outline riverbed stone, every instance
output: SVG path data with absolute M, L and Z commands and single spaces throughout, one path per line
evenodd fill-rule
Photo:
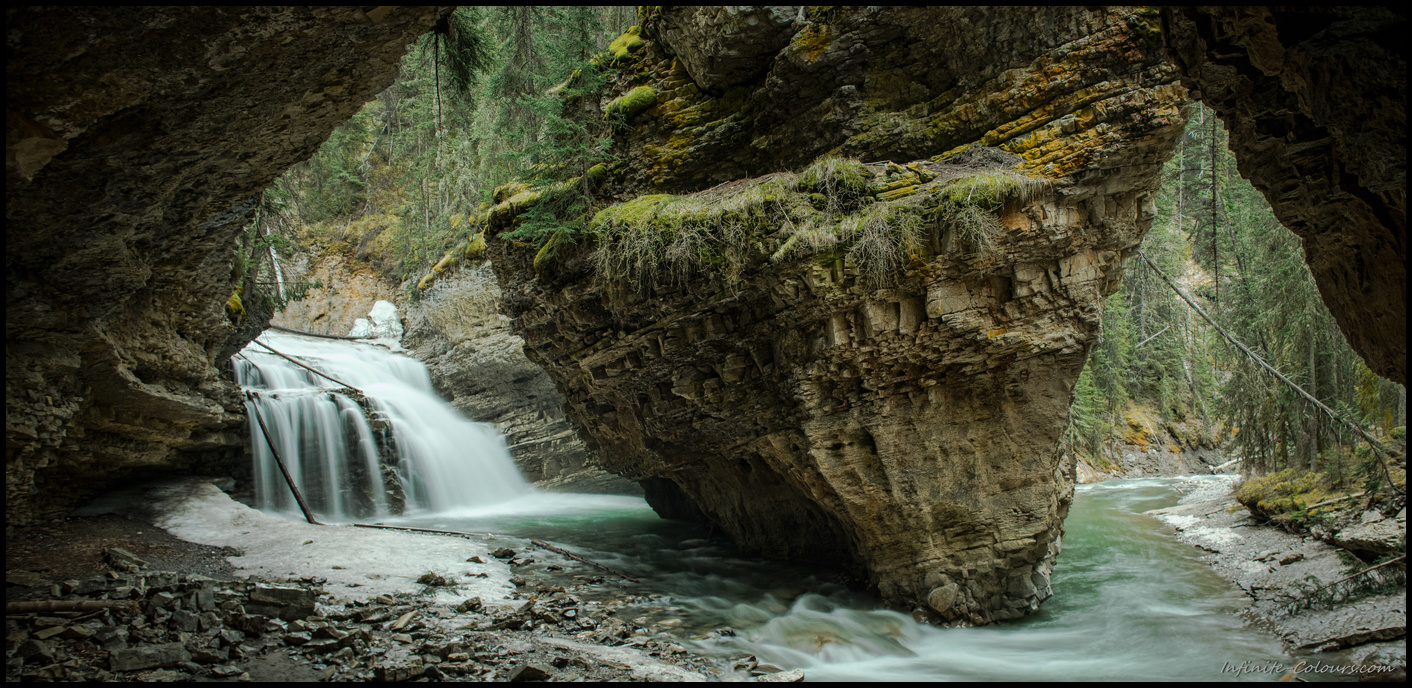
M 1368 522 L 1361 522 L 1339 531 L 1333 538 L 1334 542 L 1340 546 L 1353 551 L 1367 552 L 1376 555 L 1384 555 L 1405 548 L 1405 524 L 1400 524 L 1395 520 L 1388 517 Z
M 251 589 L 249 595 L 250 602 L 245 605 L 246 611 L 253 615 L 273 616 L 288 620 L 303 619 L 315 614 L 315 597 L 312 591 L 302 588 L 258 584 Z
M 148 645 L 118 650 L 112 653 L 110 662 L 112 671 L 133 671 L 150 668 L 174 666 L 183 662 L 191 661 L 191 655 L 181 643 L 164 643 L 166 644 Z

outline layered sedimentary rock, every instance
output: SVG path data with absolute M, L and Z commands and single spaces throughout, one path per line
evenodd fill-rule
M 1279 221 L 1303 239 L 1306 260 L 1330 311 L 1352 347 L 1377 374 L 1406 383 L 1406 64 L 1404 43 L 1407 33 L 1405 7 L 1189 7 L 1165 11 L 1172 59 L 1183 71 L 1183 82 L 1224 120 L 1241 174 L 1264 193 Z
M 244 415 L 233 386 L 217 368 L 264 325 L 268 315 L 251 312 L 232 323 L 225 306 L 238 283 L 232 271 L 236 235 L 249 218 L 257 194 L 293 163 L 310 156 L 334 128 L 391 82 L 408 43 L 435 23 L 444 10 L 436 8 L 47 8 L 7 10 L 6 313 L 6 526 L 52 517 L 115 478 L 141 469 L 212 468 L 211 461 L 239 456 Z
M 701 234 L 697 265 L 681 280 L 658 271 L 606 275 L 591 268 L 595 241 L 552 242 L 543 250 L 492 240 L 490 250 L 509 312 L 532 360 L 544 365 L 568 398 L 569 411 L 612 470 L 641 481 L 660 514 L 710 521 L 753 553 L 855 566 L 894 604 L 920 607 L 941 619 L 982 623 L 1021 616 L 1045 598 L 1071 495 L 1074 466 L 1056 451 L 1077 376 L 1099 330 L 1101 301 L 1118 283 L 1122 255 L 1136 246 L 1152 217 L 1157 173 L 1181 127 L 1185 93 L 1163 58 L 1156 13 L 1075 9 L 854 9 L 796 13 L 790 38 L 778 52 L 716 61 L 693 58 L 674 27 L 691 27 L 690 40 L 761 30 L 732 26 L 725 14 L 699 19 L 689 7 L 646 18 L 641 49 L 616 61 L 620 75 L 603 105 L 617 121 L 619 163 L 604 178 L 600 207 L 617 200 L 593 221 L 599 245 L 636 225 L 643 240 L 675 242 L 662 255 L 680 258 L 684 221 Z M 918 234 L 880 284 L 848 242 L 821 253 L 789 252 L 808 239 L 794 222 L 827 225 L 880 217 L 919 217 Z M 1004 177 L 1049 180 L 997 203 L 998 229 L 988 242 L 962 229 L 957 209 L 974 199 L 956 185 Z M 827 154 L 883 163 L 840 167 L 867 196 L 834 213 L 835 182 L 769 172 L 801 168 Z M 491 237 L 534 199 L 528 191 L 506 199 L 490 213 Z M 686 221 L 667 208 L 702 208 Z
M 337 336 L 348 336 L 358 319 L 366 319 L 374 305 L 381 299 L 405 309 L 405 298 L 400 290 L 366 265 L 338 254 L 328 254 L 311 258 L 301 257 L 286 265 L 285 279 L 292 285 L 298 284 L 319 285 L 308 288 L 301 299 L 291 301 L 271 318 L 271 324 L 314 334 Z

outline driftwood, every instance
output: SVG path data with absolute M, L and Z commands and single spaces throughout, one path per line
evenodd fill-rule
M 93 611 L 108 609 L 130 610 L 135 612 L 139 610 L 136 602 L 129 600 L 52 600 L 48 601 L 29 601 L 7 602 L 6 607 L 6 614 L 19 614 L 44 612 Z
M 460 536 L 468 538 L 482 536 L 484 534 L 469 533 L 454 531 L 398 526 L 391 526 L 376 524 L 368 524 L 354 523 L 353 526 L 357 527 L 408 531 Z
M 348 336 L 344 336 L 320 334 L 292 329 L 274 325 L 270 325 L 269 328 L 277 331 L 306 336 L 313 337 L 340 340 L 344 340 L 359 341 L 367 338 L 361 338 Z
M 274 349 L 256 339 L 251 342 L 258 345 L 268 351 L 292 363 L 341 386 L 358 391 L 361 395 L 361 390 L 355 387 L 330 376 L 308 365 Z
M 1304 508 L 1305 511 L 1318 507 L 1366 495 L 1366 492 L 1360 492 L 1327 500 L 1326 500 Z
M 279 455 L 261 415 L 257 404 L 251 403 L 250 408 L 255 416 L 264 437 L 283 475 L 307 521 L 311 524 L 324 525 L 316 520 L 304 500 L 286 466 Z M 247 395 L 253 398 L 258 395 L 251 391 L 246 391 Z
M 539 540 L 531 540 L 532 544 L 537 546 L 557 553 L 578 561 L 592 566 L 621 577 L 634 583 L 640 583 L 639 580 L 596 562 L 591 561 Z

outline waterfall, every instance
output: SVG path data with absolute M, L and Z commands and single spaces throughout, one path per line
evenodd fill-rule
M 502 439 L 493 426 L 467 420 L 434 393 L 426 367 L 418 361 L 367 343 L 318 339 L 267 330 L 257 340 L 355 389 L 344 387 L 285 360 L 253 342 L 234 359 L 236 381 L 248 392 L 246 403 L 250 421 L 257 507 L 273 511 L 295 511 L 295 502 L 255 416 L 257 409 L 279 454 L 312 510 L 328 519 L 345 520 L 420 512 L 441 512 L 500 503 L 531 491 L 513 463 Z

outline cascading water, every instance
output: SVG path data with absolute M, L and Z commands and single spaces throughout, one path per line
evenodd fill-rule
M 258 341 L 347 385 L 321 377 L 253 343 L 234 359 L 236 379 L 246 392 L 252 439 L 257 507 L 273 511 L 295 511 L 295 503 L 256 418 L 257 409 L 281 458 L 311 509 L 325 518 L 339 520 L 484 507 L 528 494 L 530 489 L 514 465 L 500 435 L 492 426 L 467 420 L 434 393 L 426 367 L 416 360 L 373 345 L 313 338 L 270 331 L 261 335 Z

